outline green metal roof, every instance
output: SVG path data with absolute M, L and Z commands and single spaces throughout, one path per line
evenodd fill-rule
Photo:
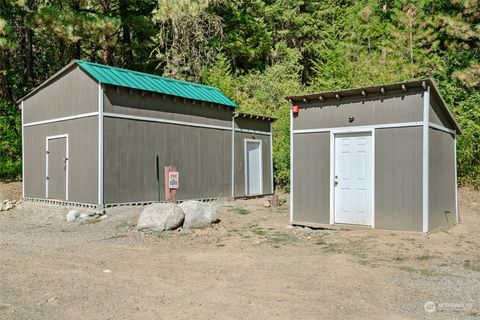
M 101 83 L 154 92 L 161 93 L 184 98 L 220 104 L 231 107 L 238 107 L 235 103 L 228 98 L 217 88 L 193 83 L 184 81 L 166 78 L 150 74 L 124 69 L 78 60 L 75 62 L 84 70 Z

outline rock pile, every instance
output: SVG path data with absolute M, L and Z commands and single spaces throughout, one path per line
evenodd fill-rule
M 77 210 L 70 210 L 67 214 L 66 218 L 67 222 L 72 222 L 85 223 L 92 222 L 96 220 L 100 219 L 105 216 L 106 212 L 102 210 L 98 211 L 95 211 L 81 212 Z
M 216 206 L 210 203 L 206 203 L 197 201 L 187 201 L 178 205 L 173 203 L 157 203 L 147 206 L 142 212 L 139 217 L 137 225 L 138 230 L 162 231 L 173 230 L 181 227 L 184 229 L 203 228 L 215 223 L 218 219 L 218 211 Z
M 20 200 L 14 200 L 6 199 L 0 203 L 0 211 L 7 211 L 13 209 L 19 202 L 20 204 Z

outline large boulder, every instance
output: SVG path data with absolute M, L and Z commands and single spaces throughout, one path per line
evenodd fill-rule
M 210 203 L 206 203 L 198 201 L 189 200 L 178 205 L 183 211 L 185 215 L 185 219 L 183 223 L 183 228 L 186 229 L 202 228 L 206 227 L 210 225 L 218 220 L 218 211 L 216 206 Z
M 146 206 L 139 217 L 137 225 L 137 229 L 140 230 L 163 231 L 176 229 L 182 225 L 185 216 L 183 211 L 180 207 L 173 203 L 156 203 Z

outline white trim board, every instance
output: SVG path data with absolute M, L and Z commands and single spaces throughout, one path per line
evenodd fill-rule
M 49 140 L 60 139 L 66 138 L 66 159 L 65 163 L 66 169 L 66 180 L 65 197 L 65 201 L 68 201 L 69 196 L 68 198 L 69 172 L 69 139 L 68 134 L 61 134 L 59 135 L 47 136 L 46 139 L 46 147 L 45 152 L 46 150 L 45 175 L 45 198 L 48 199 L 49 195 L 49 181 L 48 177 L 49 173 L 48 167 L 49 163 Z
M 454 167 L 455 181 L 455 199 L 456 217 L 456 221 L 458 224 L 459 220 L 459 213 L 458 198 L 458 194 L 457 175 L 457 153 L 456 140 L 456 136 L 454 136 L 454 163 L 455 169 Z
M 98 207 L 103 209 L 104 203 L 104 146 L 103 148 L 104 142 L 104 106 L 103 97 L 104 93 L 103 90 L 102 85 L 99 81 L 98 86 L 98 202 Z
M 273 135 L 271 134 L 269 140 L 270 138 L 270 157 L 271 181 L 271 189 L 273 195 L 275 193 L 274 186 L 273 166 Z M 272 130 L 272 122 L 270 122 L 270 133 L 274 132 Z
M 349 133 L 370 131 L 373 129 L 393 128 L 408 127 L 423 126 L 422 120 L 417 122 L 393 123 L 388 124 L 368 125 L 361 126 L 343 127 L 316 128 L 308 129 L 303 129 L 293 130 L 293 134 L 314 133 L 329 132 L 333 131 L 336 132 Z
M 263 144 L 262 140 L 248 139 L 244 139 L 244 166 L 245 188 L 245 194 L 246 196 L 250 196 L 263 195 Z M 260 174 L 259 178 L 260 190 L 259 194 L 252 194 L 248 193 L 248 167 L 247 163 L 248 159 L 247 154 L 247 144 L 250 143 L 257 143 L 259 146 L 259 166 Z
M 214 125 L 201 124 L 190 122 L 163 119 L 148 117 L 129 115 L 110 113 L 105 112 L 103 115 L 106 117 L 127 119 L 152 122 L 163 123 L 188 126 L 207 128 L 225 130 L 230 131 L 233 129 L 230 127 Z
M 139 116 L 121 114 L 104 112 L 102 110 L 103 117 L 107 117 L 127 119 L 145 121 L 171 124 L 189 126 L 223 130 L 255 134 L 271 136 L 271 132 L 267 132 L 263 131 L 247 129 L 234 128 L 230 127 L 214 125 L 202 124 L 191 122 L 173 120 L 156 118 Z M 101 115 L 99 111 L 93 112 L 80 114 L 69 116 L 56 118 L 52 119 L 33 122 L 22 124 L 22 127 L 27 127 L 46 124 L 65 121 L 84 118 Z
M 271 133 L 262 131 L 246 129 L 235 128 L 224 126 L 203 124 L 191 122 L 182 121 L 156 118 L 140 116 L 129 115 L 113 113 L 106 113 L 102 114 L 106 117 L 118 118 L 135 120 L 152 122 L 163 123 L 178 125 L 197 127 L 222 130 L 240 132 L 258 134 L 267 135 L 271 135 Z
M 69 116 L 56 118 L 51 119 L 47 120 L 33 122 L 27 123 L 22 124 L 23 127 L 27 127 L 52 123 L 65 121 L 77 119 L 90 117 L 99 115 L 98 114 L 98 112 L 89 112 L 91 113 L 86 113 Z M 22 109 L 23 111 L 23 106 Z
M 21 104 L 21 111 L 22 131 L 22 198 L 26 197 L 25 196 L 25 148 L 24 129 L 24 102 L 22 99 Z
M 231 144 L 231 158 L 232 156 L 231 163 L 231 168 L 232 166 L 231 173 L 231 184 L 232 182 L 231 191 L 231 195 L 233 199 L 235 196 L 235 117 L 236 116 L 232 115 L 232 125 Z
M 293 217 L 293 197 L 294 199 L 293 190 L 293 179 L 294 175 L 293 164 L 294 157 L 293 156 L 293 149 L 294 145 L 293 140 L 293 118 L 292 105 L 291 103 L 290 110 L 290 182 L 290 195 L 289 193 L 290 199 L 290 223 L 294 222 Z
M 236 128 L 235 130 L 236 132 L 249 133 L 263 135 L 270 136 L 272 135 L 271 132 L 259 131 L 258 130 L 244 129 Z
M 422 157 L 422 211 L 422 231 L 425 233 L 429 231 L 429 127 L 430 129 L 429 122 L 430 98 L 430 87 L 429 85 L 424 93 L 423 114 L 423 139 L 422 150 L 423 148 Z
M 448 133 L 455 135 L 456 133 L 456 131 L 445 127 L 434 123 L 429 122 L 429 127 L 435 129 Z

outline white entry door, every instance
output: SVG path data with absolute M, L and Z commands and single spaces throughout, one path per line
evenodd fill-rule
M 245 140 L 245 168 L 246 190 L 246 195 L 256 195 L 262 193 L 262 166 L 261 145 L 261 141 L 255 140 Z
M 373 183 L 372 158 L 373 154 L 371 133 L 352 133 L 350 134 L 339 134 L 335 135 L 335 168 L 334 172 L 335 214 L 335 223 L 359 224 L 364 225 L 372 225 L 372 195 Z

